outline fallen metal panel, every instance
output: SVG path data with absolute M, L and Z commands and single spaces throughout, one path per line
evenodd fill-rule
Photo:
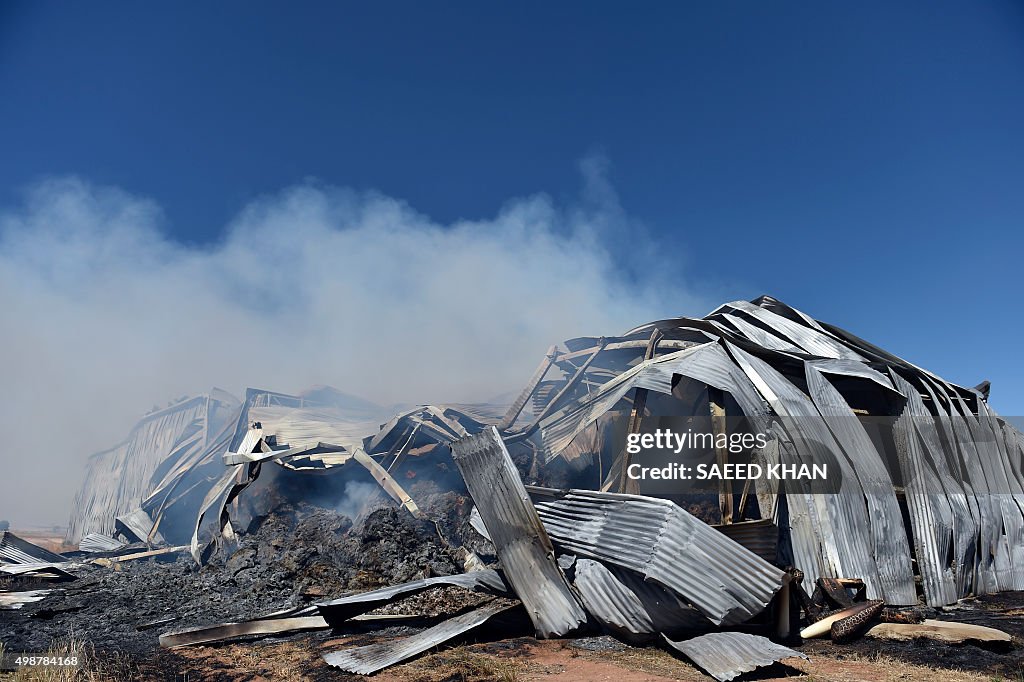
M 398 585 L 360 593 L 316 604 L 317 611 L 333 626 L 337 626 L 348 619 L 399 599 L 414 595 L 436 586 L 453 586 L 499 596 L 512 596 L 512 592 L 500 574 L 490 568 L 457 575 L 432 577 Z
M 674 592 L 696 607 L 716 625 L 731 625 L 746 621 L 762 612 L 788 578 L 783 572 L 669 501 L 648 497 L 571 489 L 562 499 L 537 504 L 537 510 L 549 534 L 564 551 L 610 563 L 639 572 L 647 578 Z
M 190 544 L 190 551 L 195 561 L 201 564 L 213 543 L 220 538 L 231 539 L 234 535 L 226 509 L 228 504 L 259 476 L 261 462 L 248 464 L 238 464 L 228 468 L 219 481 L 209 490 L 200 507 Z M 199 537 L 206 515 L 215 508 L 217 512 L 217 532 L 212 540 L 201 543 Z
M 103 535 L 94 533 L 85 536 L 79 543 L 79 550 L 92 553 L 97 552 L 107 552 L 116 551 L 126 546 L 125 542 Z
M 574 584 L 588 612 L 602 625 L 632 641 L 642 641 L 660 632 L 669 634 L 712 629 L 712 625 L 699 611 L 680 600 L 678 596 L 656 584 L 645 580 L 638 574 L 624 569 L 609 568 L 598 562 L 588 559 L 578 559 L 575 564 Z
M 469 492 L 492 539 L 506 576 L 525 607 L 540 637 L 561 636 L 573 631 L 586 621 L 586 613 L 571 590 L 563 574 L 555 562 L 552 545 L 503 442 L 496 429 L 492 425 L 479 434 L 466 437 L 452 443 L 452 455 L 464 478 Z
M 260 619 L 238 623 L 227 623 L 190 629 L 172 633 L 164 633 L 159 636 L 160 647 L 171 648 L 196 645 L 240 637 L 279 634 L 289 632 L 297 632 L 326 629 L 330 627 L 322 616 L 306 616 L 304 617 Z
M 16 610 L 22 608 L 25 604 L 40 601 L 54 590 L 29 590 L 31 591 L 9 592 L 0 592 L 0 609 L 9 610 Z
M 8 531 L 1 531 L 0 536 L 0 559 L 16 564 L 51 563 L 61 563 L 67 560 L 64 556 L 55 553 L 19 537 Z
M 764 637 L 738 632 L 719 632 L 700 636 L 686 641 L 676 642 L 664 637 L 667 644 L 684 655 L 710 675 L 721 682 L 731 680 L 744 673 L 753 671 L 757 668 L 771 665 L 788 658 L 799 658 L 810 660 L 805 654 L 777 644 Z
M 485 605 L 468 613 L 462 614 L 412 636 L 395 641 L 336 651 L 323 656 L 324 660 L 330 665 L 351 673 L 369 675 L 429 650 L 457 637 L 483 624 L 498 614 L 520 607 L 518 603 L 510 605 L 506 602 L 498 602 Z
M 51 563 L 42 562 L 38 563 L 14 564 L 0 564 L 0 573 L 13 576 L 19 576 L 61 581 L 78 579 L 78 578 L 67 570 L 74 565 L 69 562 Z
M 119 516 L 115 520 L 115 527 L 117 531 L 123 534 L 132 542 L 150 542 L 161 544 L 165 541 L 159 532 L 154 533 L 154 522 L 144 510 L 138 508 L 131 513 Z
M 118 556 L 97 558 L 90 560 L 90 563 L 102 566 L 110 566 L 114 564 L 125 562 L 151 558 L 164 555 L 182 553 L 190 550 L 188 545 L 161 548 L 148 551 L 139 552 Z

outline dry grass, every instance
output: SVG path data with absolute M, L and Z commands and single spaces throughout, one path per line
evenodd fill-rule
M 72 666 L 56 666 L 42 665 L 30 667 L 20 667 L 12 673 L 3 674 L 0 678 L 6 682 L 92 682 L 99 679 L 92 672 L 88 670 L 89 648 L 85 642 L 77 638 L 70 636 L 69 637 L 53 642 L 45 654 L 46 657 L 72 658 L 78 660 L 78 665 Z M 0 644 L 0 658 L 6 653 Z
M 126 682 L 137 678 L 137 667 L 129 657 L 118 654 L 107 655 L 101 660 L 97 658 L 91 644 L 70 632 L 67 636 L 53 642 L 45 653 L 36 655 L 54 658 L 77 659 L 78 664 L 73 666 L 39 665 L 30 667 L 23 666 L 12 672 L 0 673 L 0 681 L 5 682 Z M 3 644 L 0 642 L 0 659 L 5 655 Z
M 304 643 L 284 642 L 272 644 L 239 643 L 215 647 L 193 647 L 174 650 L 174 657 L 179 661 L 175 679 L 188 681 L 202 678 L 215 672 L 227 674 L 241 680 L 263 679 L 284 682 L 306 682 L 309 678 L 303 671 L 315 655 Z
M 841 660 L 812 655 L 812 661 L 794 660 L 791 665 L 807 675 L 807 680 L 817 682 L 855 680 L 868 680 L 880 682 L 959 682 L 1002 682 L 1002 678 L 965 670 L 908 663 L 900 659 L 883 654 L 863 654 L 855 652 L 844 652 Z

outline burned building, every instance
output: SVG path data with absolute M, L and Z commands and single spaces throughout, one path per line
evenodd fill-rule
M 145 417 L 123 444 L 93 457 L 73 511 L 68 540 L 99 534 L 131 542 L 187 546 L 197 563 L 231 549 L 250 524 L 283 498 L 343 501 L 351 481 L 370 482 L 413 517 L 434 521 L 443 540 L 463 550 L 466 570 L 498 568 L 497 578 L 472 585 L 521 603 L 540 636 L 561 636 L 594 623 L 623 637 L 663 636 L 681 653 L 696 645 L 673 641 L 684 632 L 711 632 L 708 645 L 750 649 L 750 660 L 775 659 L 786 653 L 746 640 L 715 640 L 716 631 L 760 620 L 777 636 L 793 636 L 784 620 L 804 606 L 789 587 L 799 576 L 807 586 L 854 580 L 866 603 L 896 607 L 949 605 L 968 595 L 1024 589 L 1024 436 L 988 406 L 988 386 L 959 387 L 838 327 L 817 320 L 770 297 L 727 303 L 704 317 L 653 321 L 616 336 L 578 338 L 550 348 L 511 405 L 413 405 L 395 415 L 325 388 L 295 397 L 251 388 L 242 401 L 216 390 Z M 424 632 L 397 655 L 394 648 L 339 652 L 328 660 L 350 671 L 370 672 L 506 614 L 509 605 L 501 601 Z M 490 567 L 423 503 L 426 495 L 449 489 L 470 496 L 476 507 L 458 512 L 490 543 Z M 672 469 L 676 471 L 828 471 L 822 480 L 780 476 L 732 477 L 634 476 L 639 469 Z M 342 598 L 287 617 L 323 619 L 323 628 L 360 612 Z M 707 433 L 710 439 L 657 447 L 631 447 L 658 433 Z

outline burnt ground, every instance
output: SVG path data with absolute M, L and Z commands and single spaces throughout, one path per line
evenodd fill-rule
M 451 537 L 467 532 L 461 501 L 444 497 L 438 504 L 451 512 L 437 524 L 416 521 L 403 511 L 384 507 L 353 521 L 333 511 L 302 505 L 281 507 L 248 531 L 236 552 L 198 568 L 187 555 L 166 563 L 150 560 L 122 564 L 119 570 L 95 567 L 82 570 L 80 580 L 53 586 L 60 591 L 16 611 L 0 611 L 0 640 L 9 652 L 45 652 L 56 643 L 76 639 L 90 660 L 90 673 L 77 679 L 231 680 L 342 680 L 358 678 L 327 667 L 320 655 L 335 649 L 405 637 L 489 598 L 454 588 L 433 590 L 385 607 L 388 613 L 421 614 L 421 618 L 378 630 L 354 624 L 344 631 L 303 633 L 275 638 L 173 650 L 158 649 L 158 634 L 190 627 L 242 620 L 348 593 L 428 576 L 461 572 L 459 560 L 440 535 Z M 631 647 L 605 635 L 545 642 L 528 636 L 527 628 L 510 624 L 375 675 L 379 682 L 446 682 L 551 680 L 555 682 L 613 681 L 710 680 L 694 667 L 657 647 Z M 922 641 L 902 643 L 863 639 L 842 645 L 825 640 L 807 641 L 797 648 L 813 659 L 770 667 L 753 679 L 963 681 L 1024 680 L 1024 591 L 966 600 L 954 608 L 931 613 L 930 617 L 985 625 L 1007 631 L 1015 638 L 1010 650 L 992 650 L 968 644 L 959 646 Z M 29 584 L 8 589 L 31 589 L 40 586 Z
M 374 675 L 375 682 L 590 682 L 601 679 L 611 682 L 711 681 L 710 677 L 658 647 L 633 647 L 606 636 L 544 641 L 509 631 L 460 643 Z M 958 646 L 922 642 L 902 643 L 863 639 L 847 644 L 834 644 L 827 640 L 806 641 L 796 648 L 811 657 L 810 662 L 796 659 L 742 677 L 747 680 L 910 682 L 1018 682 L 1024 678 L 1024 620 L 1024 593 L 1018 592 L 966 603 L 964 608 L 937 614 L 940 619 L 953 619 L 998 627 L 1015 636 L 1011 650 L 995 651 L 968 644 Z M 207 680 L 238 682 L 255 679 L 305 681 L 366 679 L 329 668 L 319 657 L 335 649 L 387 640 L 413 632 L 418 628 L 408 627 L 376 632 L 315 633 L 275 640 L 162 651 L 138 668 L 139 674 L 150 679 Z
M 56 588 L 46 599 L 15 610 L 0 610 L 0 639 L 8 651 L 45 652 L 52 641 L 72 634 L 91 643 L 97 650 L 137 656 L 149 655 L 158 645 L 158 636 L 162 632 L 196 626 L 251 619 L 276 611 L 350 593 L 433 575 L 446 575 L 463 572 L 452 550 L 441 541 L 433 524 L 415 520 L 402 510 L 383 508 L 370 513 L 357 528 L 347 517 L 321 508 L 300 507 L 278 509 L 242 539 L 237 550 L 228 557 L 216 557 L 200 569 L 187 553 L 168 563 L 151 560 L 122 563 L 117 570 L 92 566 L 77 570 L 79 580 L 54 585 L 14 584 L 7 589 Z

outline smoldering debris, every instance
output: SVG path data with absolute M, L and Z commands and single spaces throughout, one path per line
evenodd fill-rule
M 436 647 L 470 638 L 532 633 L 541 638 L 607 633 L 625 642 L 661 645 L 723 680 L 804 653 L 812 637 L 831 637 L 829 646 L 863 646 L 863 634 L 910 639 L 930 636 L 963 598 L 1024 588 L 1024 436 L 988 408 L 986 394 L 956 386 L 850 334 L 767 297 L 723 305 L 704 318 L 659 320 L 614 337 L 573 339 L 549 350 L 521 393 L 508 405 L 425 405 L 382 416 L 326 390 L 295 396 L 250 388 L 243 401 L 219 392 L 186 400 L 145 417 L 123 445 L 92 457 L 66 539 L 82 551 L 44 557 L 20 548 L 0 568 L 17 580 L 66 576 L 64 592 L 6 598 L 21 608 L 1 614 L 16 647 L 40 647 L 61 628 L 80 626 L 97 646 L 141 652 L 160 643 L 176 647 L 322 630 L 388 634 L 324 654 L 327 664 L 368 675 Z M 706 418 L 714 435 L 764 434 L 765 440 L 748 453 L 755 462 L 793 466 L 826 460 L 838 474 L 836 491 L 769 482 L 721 483 L 697 495 L 630 476 L 639 457 L 627 437 Z M 726 468 L 734 455 L 727 447 L 712 446 L 687 455 Z
M 17 619 L 3 618 L 3 641 L 10 650 L 45 651 L 49 642 L 69 632 L 87 633 L 95 646 L 139 655 L 154 649 L 162 628 L 137 628 L 173 616 L 173 628 L 179 629 L 255 619 L 274 612 L 308 606 L 321 599 L 408 581 L 428 575 L 453 575 L 461 570 L 450 549 L 441 543 L 434 528 L 392 508 L 374 510 L 357 526 L 337 512 L 300 503 L 275 510 L 243 536 L 236 552 L 227 557 L 219 556 L 200 568 L 187 553 L 119 564 L 117 570 L 81 563 L 73 569 L 78 579 L 61 585 L 62 592 L 22 606 Z M 461 593 L 448 593 L 451 605 L 423 603 L 425 612 L 452 613 Z

